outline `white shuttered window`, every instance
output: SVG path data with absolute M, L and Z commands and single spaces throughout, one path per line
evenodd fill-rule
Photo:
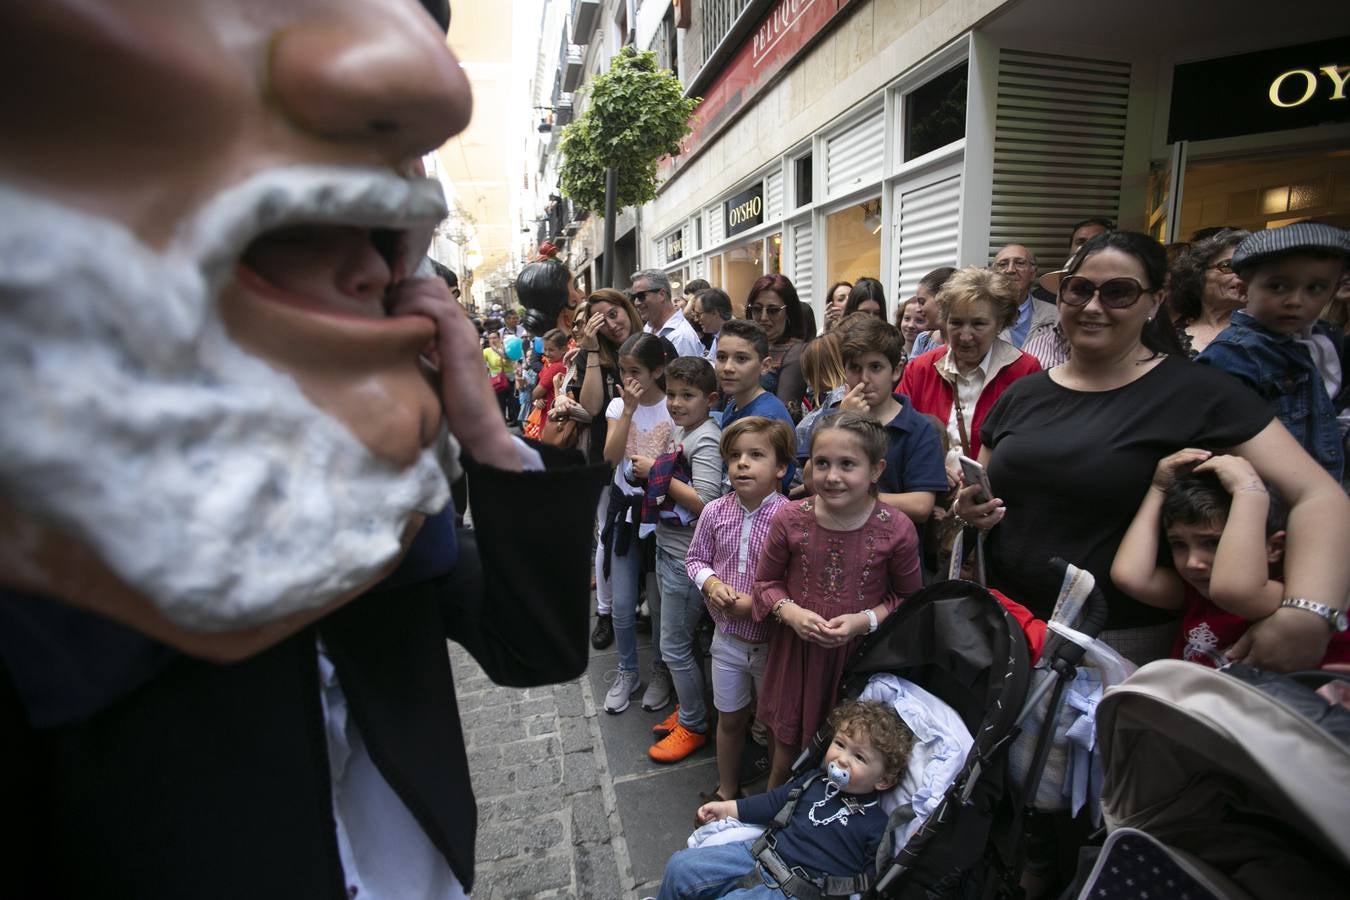
M 781 220 L 783 213 L 783 176 L 781 168 L 775 168 L 766 176 L 764 189 L 765 199 L 765 211 L 764 222 L 771 222 Z
M 1118 217 L 1130 76 L 1130 64 L 1005 49 L 1000 50 L 989 250 L 991 258 L 1006 243 L 1024 243 L 1036 253 L 1042 272 L 1057 268 L 1067 254 L 1070 225 L 1090 216 Z
M 884 155 L 884 120 L 882 110 L 848 126 L 840 132 L 828 138 L 826 142 L 826 192 L 829 197 L 835 197 L 879 179 L 881 175 Z
M 961 195 L 961 179 L 959 173 L 911 190 L 898 189 L 898 238 L 896 242 L 899 266 L 897 302 L 912 295 L 922 277 L 934 268 L 956 265 Z
M 812 271 L 814 259 L 814 250 L 811 220 L 809 219 L 791 225 L 793 261 L 791 278 L 800 300 L 808 304 L 812 302 Z

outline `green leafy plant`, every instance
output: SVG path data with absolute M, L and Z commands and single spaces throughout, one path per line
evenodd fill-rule
M 658 67 L 654 52 L 640 52 L 626 45 L 613 61 L 609 70 L 595 78 L 589 89 L 590 101 L 584 113 L 564 129 L 561 138 L 560 186 L 562 193 L 580 207 L 599 213 L 604 210 L 606 170 L 613 167 L 618 175 L 617 207 L 643 204 L 655 197 L 658 159 L 666 155 L 678 155 L 680 140 L 690 133 L 689 119 L 700 100 L 684 97 L 680 81 L 671 73 Z

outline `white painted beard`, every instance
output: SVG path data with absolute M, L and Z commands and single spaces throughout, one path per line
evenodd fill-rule
M 411 514 L 438 512 L 449 497 L 445 477 L 430 449 L 401 471 L 374 456 L 343 425 L 305 398 L 294 381 L 238 347 L 226 334 L 215 301 L 247 243 L 262 232 L 290 223 L 324 221 L 405 229 L 427 239 L 446 209 L 439 185 L 361 169 L 305 168 L 267 172 L 221 195 L 178 231 L 171 248 L 162 253 L 145 246 L 124 226 L 0 186 L 0 496 L 21 512 L 89 546 L 119 577 L 180 626 L 207 631 L 238 628 L 324 605 L 370 581 L 397 556 Z M 22 548 L 0 548 L 4 565 L 23 565 Z M 409 238 L 408 253 L 419 258 L 427 242 Z

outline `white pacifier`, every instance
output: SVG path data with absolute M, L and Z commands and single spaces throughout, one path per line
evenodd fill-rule
M 841 789 L 847 787 L 850 776 L 848 771 L 837 765 L 834 761 L 830 761 L 827 765 L 827 779 Z

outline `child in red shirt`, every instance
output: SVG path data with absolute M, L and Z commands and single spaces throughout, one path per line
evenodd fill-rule
M 1284 509 L 1245 459 L 1188 448 L 1159 461 L 1151 486 L 1120 546 L 1110 574 L 1117 586 L 1145 604 L 1183 610 L 1182 628 L 1173 652 L 1175 657 L 1212 666 L 1225 664 L 1224 651 L 1233 646 L 1253 621 L 1272 614 L 1285 602 L 1281 568 L 1285 540 Z M 1329 622 L 1334 632 L 1322 664 L 1350 662 L 1350 635 Z M 1165 533 L 1175 568 L 1157 566 L 1157 534 Z
M 567 367 L 563 360 L 567 349 L 568 337 L 564 331 L 555 328 L 547 332 L 543 337 L 544 355 L 546 362 L 539 374 L 537 384 L 532 393 L 535 408 L 547 411 L 552 408 L 555 397 L 555 377 L 566 373 Z

